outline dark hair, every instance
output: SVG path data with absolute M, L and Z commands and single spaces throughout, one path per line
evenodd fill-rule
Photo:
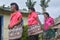
M 28 8 L 31 9 L 33 11 L 35 11 L 35 8 L 33 7 Z
M 45 14 L 49 17 L 49 13 L 47 12 L 42 13 Z
M 18 3 L 12 3 L 10 4 L 11 6 L 14 5 L 16 6 L 16 10 L 19 10 L 19 8 L 17 4 Z

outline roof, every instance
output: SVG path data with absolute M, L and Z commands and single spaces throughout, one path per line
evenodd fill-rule
M 55 19 L 55 24 L 60 23 L 60 16 L 56 18 Z
M 4 7 L 0 6 L 0 9 L 3 10 L 7 11 L 11 11 L 10 7 Z M 20 12 L 24 13 L 28 13 L 28 10 L 26 9 L 20 9 Z M 42 13 L 38 12 L 36 12 L 40 15 Z
M 2 7 L 1 5 L 0 9 L 3 10 L 7 11 L 11 11 L 9 7 Z

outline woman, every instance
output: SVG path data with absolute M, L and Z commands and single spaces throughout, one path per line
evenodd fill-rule
M 11 13 L 12 11 L 10 18 L 10 22 L 8 27 L 9 29 L 9 40 L 20 40 L 20 39 L 22 35 L 22 24 L 21 26 L 22 15 L 20 11 L 19 12 L 19 8 L 17 4 L 15 3 L 11 3 Z
M 28 22 L 28 30 L 29 40 L 38 40 L 38 37 L 41 30 L 41 26 L 40 28 L 41 23 L 38 18 L 38 14 L 36 13 L 34 8 L 32 7 L 29 8 L 29 9 Z
M 50 18 L 49 14 L 46 12 L 43 13 L 44 17 L 44 34 L 43 32 L 44 36 L 44 40 L 54 40 L 52 39 L 55 35 L 55 32 L 52 28 L 54 24 L 54 20 L 51 16 Z

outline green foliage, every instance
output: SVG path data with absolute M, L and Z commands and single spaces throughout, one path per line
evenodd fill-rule
M 34 6 L 36 3 L 36 1 L 32 2 L 32 0 L 27 0 L 26 5 L 28 8 L 33 7 L 34 7 Z
M 39 5 L 44 6 L 45 2 L 45 0 L 43 0 L 39 1 L 42 3 Z
M 48 6 L 48 2 L 49 4 L 50 0 L 46 0 L 48 1 L 44 0 L 39 1 L 41 2 L 40 6 L 43 7 L 43 5 L 46 9 Z
M 21 40 L 28 40 L 28 34 L 27 29 L 28 31 L 28 26 L 26 24 L 23 28 L 23 32 Z
M 39 40 L 43 40 L 43 34 L 42 32 L 39 36 Z

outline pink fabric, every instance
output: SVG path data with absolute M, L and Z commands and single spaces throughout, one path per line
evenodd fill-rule
M 19 18 L 22 18 L 22 14 L 18 11 L 14 13 L 11 13 L 10 21 L 9 26 L 11 27 L 16 23 L 17 23 Z
M 44 26 L 44 30 L 48 30 L 48 29 L 50 25 L 54 24 L 54 19 L 50 17 L 47 19 L 45 19 Z
M 35 12 L 33 12 L 29 14 L 28 17 L 28 25 L 38 24 L 37 18 L 38 16 L 39 15 Z

